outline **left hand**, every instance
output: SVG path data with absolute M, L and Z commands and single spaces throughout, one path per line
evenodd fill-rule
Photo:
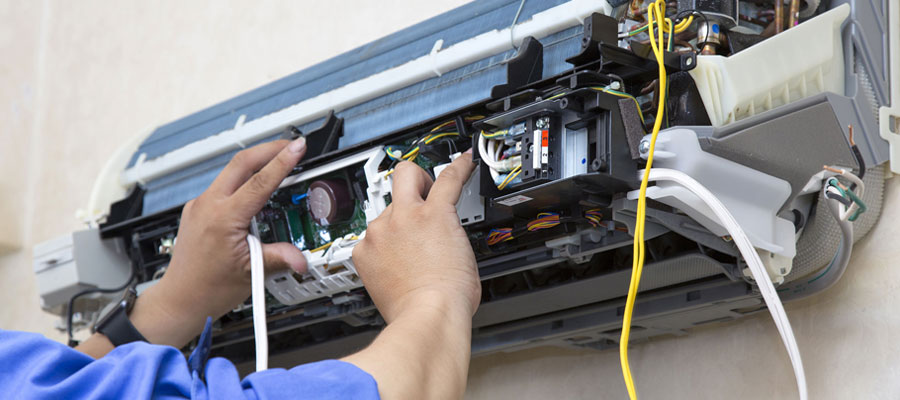
M 302 137 L 292 142 L 279 140 L 262 144 L 237 153 L 206 191 L 184 206 L 173 257 L 162 279 L 140 296 L 132 313 L 132 321 L 140 332 L 153 343 L 183 346 L 201 331 L 207 315 L 217 319 L 250 297 L 249 247 L 246 239 L 251 218 L 259 212 L 282 181 L 299 161 L 306 151 L 305 141 Z M 306 271 L 306 261 L 301 251 L 289 243 L 263 244 L 266 271 L 289 268 L 302 273 Z

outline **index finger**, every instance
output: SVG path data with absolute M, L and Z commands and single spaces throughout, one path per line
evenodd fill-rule
M 249 178 L 232 196 L 235 201 L 235 207 L 240 214 L 248 220 L 254 215 L 257 214 L 287 175 L 291 172 L 306 152 L 305 138 L 301 136 L 286 146 L 258 172 Z
M 267 142 L 238 152 L 228 163 L 215 179 L 207 190 L 217 192 L 224 195 L 231 195 L 257 171 L 269 162 L 288 144 L 288 140 L 274 140 L 276 141 Z
M 463 187 L 470 177 L 475 167 L 472 161 L 472 155 L 469 153 L 465 153 L 452 162 L 450 166 L 443 170 L 432 187 L 428 195 L 427 201 L 430 203 L 436 202 L 449 204 L 455 206 L 458 200 Z

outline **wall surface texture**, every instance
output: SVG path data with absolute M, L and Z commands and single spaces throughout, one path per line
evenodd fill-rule
M 95 177 L 116 148 L 146 130 L 196 111 L 463 4 L 464 0 L 418 1 L 411 0 L 299 2 L 177 1 L 28 1 L 0 0 L 0 227 L 0 328 L 40 332 L 59 341 L 64 337 L 53 328 L 56 319 L 40 311 L 31 266 L 31 245 L 83 227 L 74 214 L 85 206 Z M 857 244 L 846 276 L 827 293 L 786 306 L 806 365 L 811 399 L 871 398 L 900 399 L 900 314 L 895 310 L 900 301 L 899 247 L 896 243 L 900 213 L 900 185 L 888 181 L 883 218 L 866 239 Z M 634 346 L 630 357 L 641 397 L 646 399 L 797 398 L 792 372 L 776 330 L 766 313 L 732 323 L 695 330 L 684 336 L 660 339 Z M 625 395 L 616 351 L 575 351 L 541 347 L 530 350 L 473 359 L 467 399 L 623 399 Z

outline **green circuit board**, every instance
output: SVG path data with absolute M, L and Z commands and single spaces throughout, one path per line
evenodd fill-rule
M 331 242 L 335 239 L 352 233 L 358 234 L 365 230 L 367 224 L 361 201 L 355 199 L 353 205 L 354 209 L 351 217 L 344 221 L 325 226 L 313 220 L 308 211 L 308 206 L 305 198 L 292 202 L 292 197 L 306 193 L 309 185 L 305 182 L 280 190 L 269 202 L 265 208 L 257 217 L 257 225 L 262 241 L 266 243 L 279 242 L 288 242 L 292 243 L 301 250 L 312 250 Z

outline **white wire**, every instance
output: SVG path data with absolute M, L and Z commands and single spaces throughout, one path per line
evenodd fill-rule
M 865 185 L 863 181 L 857 176 L 850 172 L 845 169 L 839 168 L 842 172 L 840 176 L 841 176 L 849 180 L 857 186 L 857 196 L 861 198 L 864 194 L 865 189 Z M 845 208 L 841 214 L 840 219 L 846 222 L 850 216 L 857 211 L 859 205 L 855 202 L 853 202 L 850 207 Z
M 778 295 L 764 266 L 756 250 L 739 224 L 720 200 L 701 184 L 686 174 L 676 170 L 660 168 L 652 168 L 649 177 L 649 181 L 672 181 L 691 191 L 707 204 L 731 236 L 745 260 L 758 286 L 766 305 L 770 312 L 792 363 L 800 397 L 803 400 L 807 400 L 808 396 L 805 374 L 799 350 L 791 326 Z M 640 170 L 639 175 L 644 173 Z
M 266 319 L 265 297 L 264 274 L 264 262 L 261 244 L 258 238 L 251 234 L 247 236 L 250 254 L 251 276 L 251 296 L 256 352 L 256 371 L 262 371 L 267 369 L 268 359 L 268 343 Z
M 492 158 L 488 156 L 489 153 L 486 147 L 486 138 L 480 133 L 478 143 L 478 147 L 481 158 L 485 163 L 489 167 L 493 169 L 501 169 L 501 164 Z

